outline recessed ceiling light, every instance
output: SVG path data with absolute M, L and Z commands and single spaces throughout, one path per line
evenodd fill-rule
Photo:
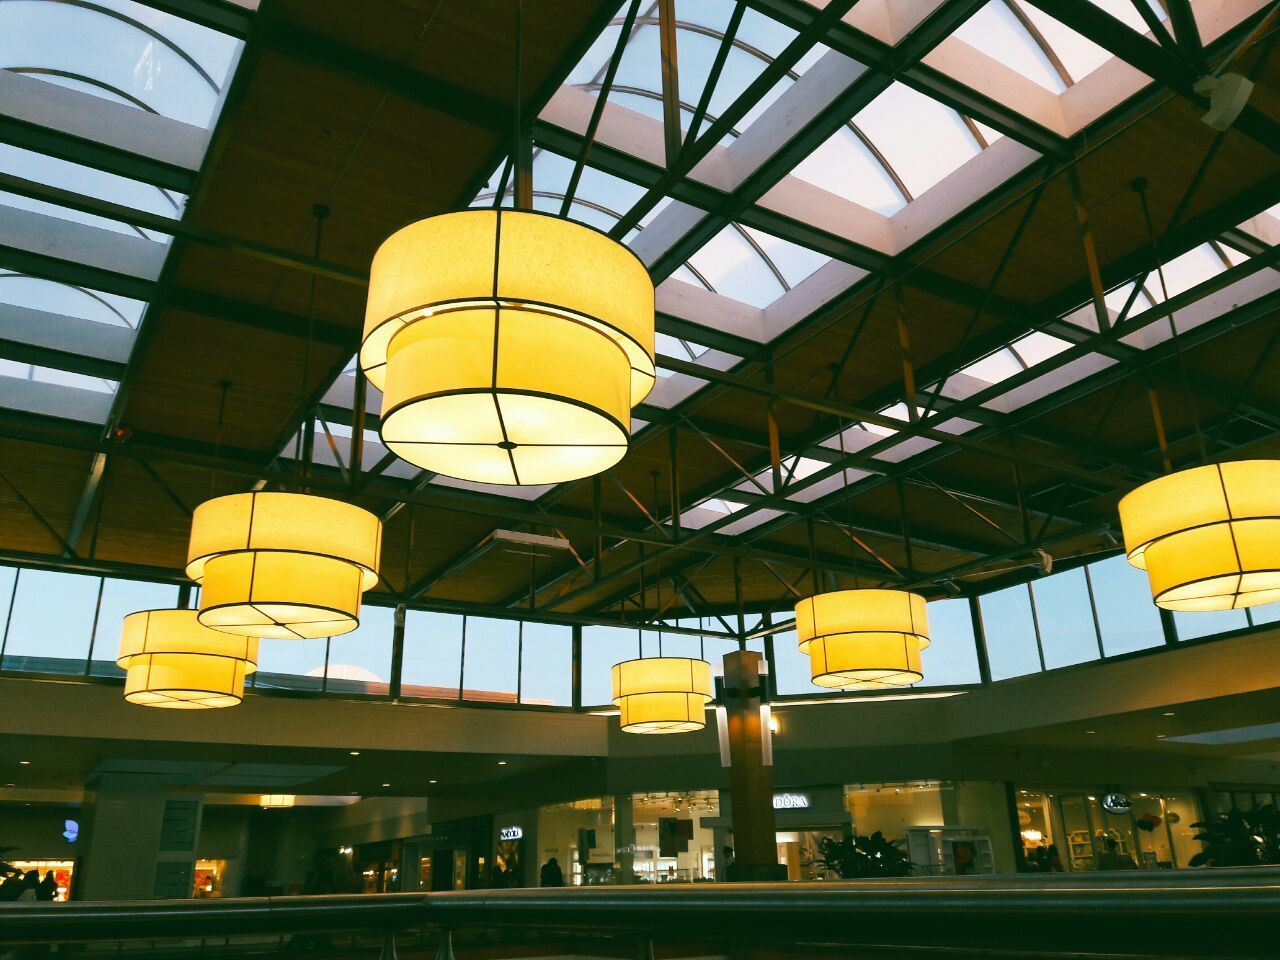
M 1167 735 L 1162 733 L 1163 734 L 1157 734 L 1156 737 L 1158 739 L 1164 739 Z
M 433 780 L 429 780 L 429 784 L 437 784 L 438 782 L 437 780 L 431 779 Z
M 1092 735 L 1096 734 L 1096 730 L 1087 730 L 1084 732 L 1088 735 Z
M 353 750 L 349 752 L 349 755 L 354 757 L 360 755 L 360 751 Z
M 382 787 L 387 788 L 388 788 L 392 785 L 389 783 L 384 783 L 383 782 Z
M 503 760 L 499 760 L 501 761 L 498 761 L 498 765 L 507 765 L 507 761 Z
M 1175 716 L 1175 712 L 1173 711 L 1167 711 L 1163 713 L 1164 718 L 1165 717 L 1171 717 Z
M 30 765 L 32 761 L 28 760 L 22 760 L 18 761 L 20 765 Z

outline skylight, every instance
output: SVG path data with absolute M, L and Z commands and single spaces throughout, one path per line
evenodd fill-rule
M 712 290 L 752 306 L 763 308 L 774 302 L 784 293 L 801 282 L 829 260 L 826 256 L 776 237 L 735 223 L 725 227 L 689 259 L 689 264 Z

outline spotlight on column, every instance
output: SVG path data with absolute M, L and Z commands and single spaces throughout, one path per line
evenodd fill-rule
M 1226 73 L 1219 77 L 1210 75 L 1203 77 L 1194 84 L 1195 92 L 1210 99 L 1210 107 L 1201 119 L 1206 124 L 1220 131 L 1228 130 L 1239 116 L 1247 104 L 1252 92 L 1254 85 L 1250 80 L 1236 73 Z

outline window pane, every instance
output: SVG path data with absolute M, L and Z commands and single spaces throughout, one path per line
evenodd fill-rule
M 1274 602 L 1249 608 L 1249 614 L 1255 626 L 1280 621 L 1280 603 Z M 4 582 L 2 573 L 0 573 L 0 586 Z M 3 611 L 3 602 L 0 598 L 0 611 Z
M 537 704 L 572 705 L 572 628 L 568 626 L 526 622 L 523 626 L 521 661 L 521 702 Z
M 1174 621 L 1178 639 L 1184 641 L 1247 628 L 1249 624 L 1246 612 L 1242 609 L 1233 610 L 1198 612 L 1187 613 L 1174 611 Z
M 777 689 L 779 694 L 809 694 L 819 690 L 811 682 L 811 669 L 809 657 L 799 649 L 795 629 L 774 636 L 773 641 Z
M 1001 590 L 981 597 L 980 602 L 992 676 L 995 681 L 1036 672 L 1041 669 L 1027 585 L 1023 584 Z
M 467 617 L 465 627 L 463 689 L 463 699 L 516 702 L 518 659 L 518 623 L 513 620 Z
M 1090 565 L 1088 569 L 1098 616 L 1105 655 L 1111 656 L 1163 645 L 1164 636 L 1158 610 L 1152 602 L 1146 573 L 1132 566 L 1122 554 Z
M 458 695 L 462 644 L 462 617 L 457 615 L 413 610 L 407 612 L 405 644 L 402 672 L 402 693 L 407 696 L 456 699 Z
M 104 584 L 101 605 L 93 638 L 91 671 L 94 675 L 122 677 L 125 672 L 115 665 L 123 619 L 130 613 L 154 609 L 170 609 L 176 607 L 178 598 L 178 587 L 174 585 L 111 578 L 107 578 Z
M 261 641 L 259 645 L 259 663 L 257 672 L 251 676 L 252 687 L 259 689 L 289 689 L 320 690 L 323 685 L 328 640 L 324 639 L 306 640 L 275 640 Z
M 932 644 L 922 652 L 922 666 L 924 678 L 919 686 L 973 683 L 981 682 L 971 614 L 968 599 L 949 599 L 928 603 L 927 612 Z
M 4 651 L 3 669 L 56 673 L 81 673 L 85 669 L 100 582 L 98 577 L 28 569 L 20 570 Z
M 597 706 L 610 704 L 612 700 L 612 688 L 611 669 L 613 665 L 624 660 L 633 659 L 638 656 L 637 631 L 632 629 L 592 626 L 583 629 L 582 678 L 582 702 L 584 706 Z
M 19 572 L 16 567 L 0 566 L 0 645 L 2 645 L 7 632 L 7 628 L 10 618 L 11 605 Z
M 1100 653 L 1087 586 L 1083 569 L 1075 569 L 1034 581 L 1032 585 L 1046 668 L 1052 668 L 1099 659 Z
M 353 693 L 388 694 L 394 626 L 394 609 L 364 603 L 360 615 L 360 625 L 356 630 L 330 639 L 326 690 Z

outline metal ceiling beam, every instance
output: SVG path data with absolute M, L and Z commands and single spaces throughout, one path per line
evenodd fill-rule
M 1202 109 L 1208 109 L 1209 99 L 1193 90 L 1202 73 L 1189 57 L 1176 55 L 1133 29 L 1094 3 L 1084 3 L 1077 0 L 1029 0 L 1036 7 Z M 1246 105 L 1231 126 L 1273 152 L 1280 153 L 1280 123 L 1265 114 L 1255 107 Z M 1266 13 L 1265 9 L 1248 19 L 1255 20 Z
M 263 39 L 266 49 L 295 60 L 317 66 L 325 71 L 378 89 L 405 100 L 496 133 L 507 134 L 511 129 L 512 113 L 510 104 L 493 100 L 472 91 L 408 66 L 403 62 L 384 59 L 297 24 L 274 20 L 265 32 Z
M 227 0 L 137 0 L 143 5 L 241 39 L 248 37 L 256 13 L 247 6 Z

